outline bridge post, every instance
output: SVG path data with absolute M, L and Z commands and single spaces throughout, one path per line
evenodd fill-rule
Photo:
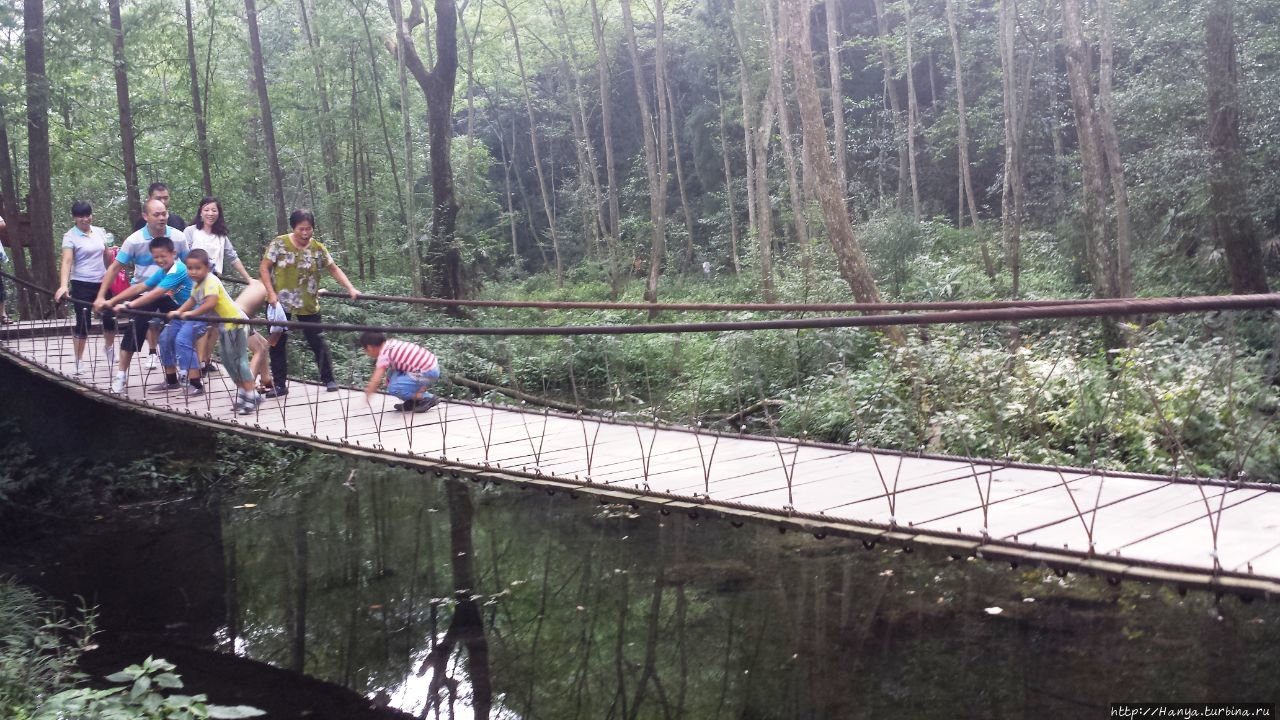
M 147 452 L 167 452 L 179 458 L 213 458 L 216 448 L 216 437 L 212 432 L 176 420 L 123 410 L 110 401 L 63 379 L 46 377 L 32 372 L 4 353 L 0 353 L 0 421 L 15 421 L 25 440 L 37 453 L 107 461 L 132 460 Z

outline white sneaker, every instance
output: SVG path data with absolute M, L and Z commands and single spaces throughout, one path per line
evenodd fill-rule
M 116 394 L 124 394 L 127 386 L 127 375 L 121 371 L 117 371 L 113 379 L 111 387 L 111 391 Z
M 109 366 L 114 366 L 117 360 L 115 344 L 104 345 L 103 352 L 104 357 Z
M 81 377 L 84 373 L 81 365 L 78 361 L 73 368 L 72 374 L 71 372 L 72 377 Z
M 158 356 L 155 354 L 149 354 L 146 361 L 145 366 L 148 369 L 153 370 L 158 367 Z

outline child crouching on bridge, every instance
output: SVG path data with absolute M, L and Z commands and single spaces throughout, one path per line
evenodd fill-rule
M 411 342 L 389 339 L 381 332 L 367 331 L 360 335 L 358 342 L 368 356 L 376 360 L 375 369 L 365 389 L 366 396 L 371 400 L 386 375 L 387 379 L 387 392 L 404 401 L 393 407 L 404 412 L 425 412 L 439 402 L 439 398 L 427 390 L 439 380 L 440 370 L 436 356 L 425 348 Z
M 168 314 L 179 326 L 174 340 L 180 365 L 187 369 L 189 381 L 195 388 L 200 385 L 201 366 L 195 344 L 205 333 L 210 322 L 223 321 L 219 330 L 219 351 L 223 365 L 229 377 L 238 387 L 235 409 L 241 416 L 253 413 L 262 401 L 262 396 L 256 392 L 254 378 L 249 366 L 248 351 L 248 335 L 245 326 L 225 320 L 245 320 L 247 316 L 230 296 L 217 276 L 211 272 L 212 264 L 205 250 L 195 249 L 188 254 L 185 266 L 193 284 L 191 296 L 179 309 Z

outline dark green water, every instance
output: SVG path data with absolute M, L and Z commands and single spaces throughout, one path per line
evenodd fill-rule
M 1132 584 L 1113 588 L 1104 581 L 899 549 L 780 533 L 776 529 L 600 505 L 590 498 L 452 481 L 316 455 L 292 467 L 288 489 L 248 492 L 202 505 L 142 507 L 93 546 L 112 550 L 67 556 L 104 606 L 103 624 L 135 640 L 153 632 L 306 673 L 418 715 L 436 693 L 440 716 L 524 718 L 888 718 L 1107 717 L 1109 703 L 1121 701 L 1268 701 L 1280 695 L 1280 605 Z M 133 588 L 150 600 L 110 599 Z

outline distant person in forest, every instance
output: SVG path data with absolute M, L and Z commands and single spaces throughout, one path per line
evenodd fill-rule
M 438 359 L 434 354 L 422 346 L 406 341 L 389 339 L 382 332 L 366 331 L 360 335 L 358 342 L 368 357 L 375 359 L 375 369 L 365 389 L 366 396 L 370 401 L 386 377 L 387 392 L 404 402 L 395 405 L 394 409 L 406 412 L 425 412 L 438 403 L 440 399 L 428 390 L 439 381 L 440 374 Z
M 2 278 L 0 278 L 0 324 L 11 324 L 11 320 L 8 316 L 5 307 L 5 286 Z M 4 243 L 0 243 L 0 267 L 8 262 L 8 257 L 3 244 Z M 2 216 L 0 216 L 0 231 L 5 228 L 6 224 Z
M 212 260 L 205 250 L 196 248 L 189 252 L 185 265 L 193 286 L 190 298 L 175 311 L 169 312 L 169 317 L 179 324 L 176 334 L 176 351 L 179 367 L 186 368 L 189 387 L 184 391 L 189 395 L 203 394 L 201 366 L 196 350 L 196 342 L 204 336 L 208 325 L 216 326 L 220 334 L 220 353 L 225 370 L 238 389 L 234 410 L 245 416 L 255 411 L 262 400 L 258 393 L 249 364 L 248 334 L 243 324 L 228 321 L 246 320 L 248 316 L 232 299 L 219 279 L 212 271 Z M 166 334 L 172 334 L 173 330 L 166 330 Z
M 100 285 L 93 308 L 104 315 L 123 300 L 118 300 L 123 294 L 107 299 L 112 281 L 117 271 L 131 264 L 134 268 L 132 290 L 152 277 L 164 275 L 152 251 L 152 243 L 158 240 L 167 240 L 177 259 L 176 264 L 181 265 L 187 254 L 186 236 L 166 224 L 168 215 L 166 206 L 158 200 L 150 200 L 143 206 L 147 224 L 125 240 Z M 127 382 L 127 374 L 133 354 L 139 351 L 144 338 L 148 339 L 154 350 L 159 344 L 159 326 L 152 328 L 149 318 L 134 316 L 124 329 L 119 350 L 117 373 L 112 385 L 113 392 L 124 393 Z M 145 303 L 135 302 L 132 306 L 147 305 L 138 309 L 168 312 L 176 308 L 179 302 L 168 306 L 164 298 L 157 296 Z M 185 266 L 182 273 L 185 279 Z
M 82 375 L 82 360 L 92 320 L 93 305 L 107 269 L 114 259 L 109 237 L 103 228 L 92 224 L 93 216 L 92 206 L 88 202 L 78 201 L 70 206 L 73 225 L 62 237 L 62 256 L 60 270 L 60 285 L 54 296 L 55 302 L 61 302 L 69 296 L 72 300 L 75 323 L 73 330 L 74 364 L 73 375 Z M 116 362 L 114 341 L 117 325 L 115 317 L 104 317 L 102 321 L 104 342 L 103 353 L 107 366 L 113 366 Z
M 194 224 L 186 227 L 185 232 L 190 250 L 202 249 L 207 253 L 212 264 L 212 272 L 221 279 L 227 266 L 231 266 L 247 281 L 251 281 L 252 277 L 244 265 L 229 238 L 220 200 L 214 197 L 205 197 L 201 201 Z M 204 373 L 209 373 L 215 369 L 210 361 L 216 333 L 216 327 L 211 325 L 206 335 L 199 340 L 198 351 Z
M 280 303 L 286 313 L 287 319 L 318 324 L 322 322 L 318 301 L 320 271 L 325 270 L 347 291 L 352 299 L 359 297 L 359 293 L 322 243 L 314 239 L 315 217 L 308 209 L 298 209 L 291 214 L 289 220 L 292 232 L 278 236 L 267 246 L 260 267 L 260 278 L 266 287 L 268 304 Z M 333 371 L 330 351 L 321 328 L 306 328 L 304 335 L 318 366 L 321 381 L 331 393 L 338 390 Z M 270 354 L 274 386 L 266 397 L 280 397 L 287 394 L 287 332 L 286 337 L 271 347 Z
M 164 204 L 167 210 L 170 204 L 170 191 L 166 184 L 161 182 L 153 182 L 148 186 L 146 199 L 144 203 L 144 215 L 134 225 L 134 231 L 141 230 L 147 223 L 145 208 L 146 203 L 152 200 L 158 200 Z M 178 231 L 186 230 L 187 224 L 183 218 L 176 214 L 170 213 L 166 221 L 168 225 Z

